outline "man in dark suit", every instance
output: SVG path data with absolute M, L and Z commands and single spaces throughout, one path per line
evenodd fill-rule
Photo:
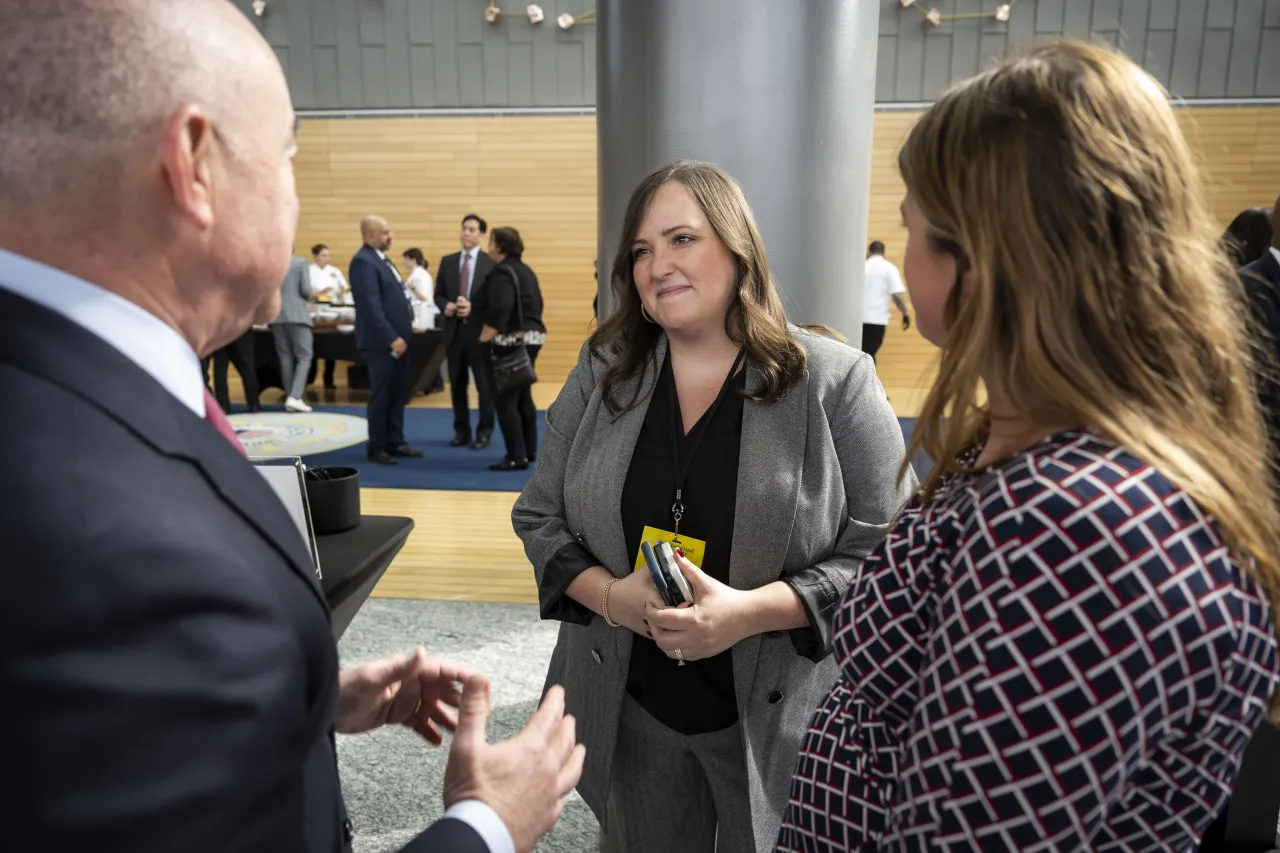
M 1260 258 L 1241 268 L 1238 272 L 1248 298 L 1251 312 L 1261 334 L 1262 368 L 1259 396 L 1277 452 L 1277 459 L 1280 459 L 1280 229 L 1280 198 L 1272 210 L 1271 221 L 1274 236 L 1270 247 Z
M 1201 853 L 1242 850 L 1269 850 L 1274 845 L 1277 816 L 1280 812 L 1280 794 L 1275 786 L 1276 767 L 1280 759 L 1280 729 L 1265 720 L 1258 728 L 1246 750 L 1229 804 L 1206 834 L 1200 847 Z M 1271 244 L 1261 257 L 1239 269 L 1238 274 L 1244 287 L 1255 326 L 1252 331 L 1258 336 L 1259 398 L 1265 420 L 1275 448 L 1275 460 L 1280 460 L 1280 198 L 1270 214 L 1273 237 Z
M 370 393 L 367 409 L 369 437 L 367 450 L 368 460 L 387 465 L 396 465 L 395 457 L 421 457 L 423 453 L 408 446 L 403 433 L 404 413 L 409 394 L 408 343 L 412 338 L 412 310 L 399 271 L 385 254 L 393 240 L 386 219 L 370 214 L 361 222 L 362 246 L 352 258 L 348 277 L 356 309 L 356 329 L 357 347 L 369 371 Z
M 37 6 L 0 2 L 0 48 L 10 84 L 0 91 L 0 387 L 0 489 L 3 592 L 0 603 L 0 785 L 5 793 L 1 848 L 8 853 L 93 850 L 97 853 L 344 853 L 352 843 L 336 767 L 335 734 L 403 723 L 433 742 L 457 723 L 445 781 L 446 816 L 403 848 L 410 853 L 527 851 L 554 821 L 581 768 L 581 751 L 556 689 L 521 735 L 491 747 L 484 739 L 488 687 L 482 677 L 415 651 L 339 671 L 328 610 L 303 541 L 283 505 L 251 465 L 200 376 L 198 359 L 275 316 L 298 215 L 292 175 L 295 121 L 281 67 L 255 27 L 226 0 L 184 0 L 181 15 L 156 14 L 152 0 L 46 0 Z
M 474 450 L 483 450 L 491 443 L 495 420 L 495 402 L 491 379 L 491 346 L 478 339 L 483 324 L 471 317 L 471 303 L 495 265 L 480 245 L 487 232 L 487 223 L 474 212 L 464 217 L 461 224 L 461 251 L 444 257 L 439 263 L 435 295 L 436 303 L 445 319 L 443 325 L 454 416 L 454 436 L 451 445 L 458 447 L 470 444 Z M 474 443 L 472 443 L 468 394 L 468 373 L 474 374 L 479 406 L 479 414 Z

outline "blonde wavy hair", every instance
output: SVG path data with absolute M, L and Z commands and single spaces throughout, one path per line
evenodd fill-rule
M 1266 589 L 1275 615 L 1280 613 L 1280 529 L 1271 447 L 1257 400 L 1244 292 L 1219 243 L 1221 229 L 1207 209 L 1198 169 L 1163 88 L 1132 61 L 1108 49 L 1073 41 L 1041 46 L 951 89 L 916 123 L 899 155 L 899 167 L 910 196 L 927 223 L 932 247 L 955 255 L 966 286 L 954 288 L 945 307 L 947 330 L 937 375 L 913 435 L 907 458 L 922 449 L 938 462 L 921 487 L 930 495 L 944 476 L 960 470 L 959 456 L 987 434 L 990 414 L 980 399 L 982 375 L 997 383 L 1022 414 L 1043 425 L 1073 424 L 1093 428 L 1160 470 L 1217 521 L 1234 552 Z

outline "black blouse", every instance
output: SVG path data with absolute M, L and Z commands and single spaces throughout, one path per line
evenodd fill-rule
M 622 493 L 621 513 L 628 554 L 633 561 L 639 553 L 644 526 L 673 530 L 672 508 L 677 478 L 676 441 L 682 462 L 696 448 L 688 468 L 682 494 L 684 513 L 679 533 L 707 542 L 702 571 L 728 585 L 742 429 L 746 370 L 737 373 L 719 406 L 705 413 L 686 436 L 675 424 L 682 424 L 673 372 L 669 361 L 665 359 L 639 436 Z M 692 735 L 722 730 L 738 719 L 730 651 L 681 667 L 647 637 L 638 635 L 634 639 L 626 691 L 654 718 L 679 734 Z

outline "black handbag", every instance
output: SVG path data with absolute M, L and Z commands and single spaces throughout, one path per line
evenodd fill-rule
M 532 385 L 538 380 L 526 346 L 519 346 L 511 354 L 492 358 L 492 368 L 495 391 L 499 396 L 511 390 Z M 515 290 L 515 301 L 519 323 L 519 327 L 523 330 L 523 316 L 520 286 L 518 278 L 513 270 L 509 266 L 505 266 L 507 273 L 511 276 Z

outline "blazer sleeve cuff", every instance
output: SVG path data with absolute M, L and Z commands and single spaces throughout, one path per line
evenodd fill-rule
M 577 542 L 571 542 L 560 549 L 546 565 L 539 589 L 540 617 L 545 620 L 556 620 L 573 624 L 588 625 L 595 614 L 590 609 L 575 601 L 566 594 L 568 587 L 577 576 L 600 562 L 585 548 Z
M 789 631 L 790 638 L 797 654 L 815 662 L 821 661 L 832 652 L 833 627 L 831 618 L 841 593 L 822 571 L 808 570 L 783 578 L 783 582 L 791 586 L 799 599 L 809 622 L 807 626 Z

